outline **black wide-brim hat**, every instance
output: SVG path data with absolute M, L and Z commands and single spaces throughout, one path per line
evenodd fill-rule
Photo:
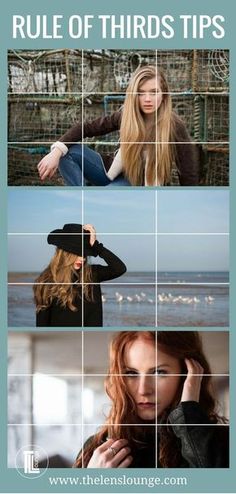
M 72 253 L 79 256 L 84 257 L 92 255 L 92 247 L 90 244 L 90 232 L 83 229 L 83 226 L 80 224 L 65 224 L 62 229 L 57 229 L 50 232 L 47 238 L 47 242 L 67 252 Z

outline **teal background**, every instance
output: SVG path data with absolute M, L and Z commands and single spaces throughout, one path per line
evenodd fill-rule
M 194 469 L 143 470 L 143 472 L 131 469 L 123 471 L 85 470 L 85 474 L 99 476 L 101 472 L 106 476 L 118 477 L 125 473 L 129 476 L 153 476 L 188 477 L 188 486 L 162 486 L 151 488 L 146 487 L 118 486 L 62 487 L 50 486 L 47 480 L 49 476 L 82 476 L 82 471 L 52 469 L 39 479 L 23 479 L 14 469 L 7 469 L 7 49 L 97 48 L 187 49 L 196 48 L 229 48 L 231 52 L 231 137 L 236 130 L 233 115 L 236 99 L 234 88 L 236 83 L 235 28 L 236 10 L 231 0 L 207 0 L 200 0 L 196 2 L 169 0 L 149 0 L 145 2 L 130 0 L 119 0 L 116 4 L 103 0 L 97 2 L 93 0 L 41 1 L 36 4 L 29 0 L 9 1 L 2 3 L 0 25 L 1 40 L 0 45 L 0 64 L 1 68 L 0 91 L 1 98 L 0 105 L 1 124 L 0 129 L 1 162 L 0 169 L 0 206 L 1 224 L 0 247 L 1 256 L 0 273 L 0 319 L 1 323 L 0 338 L 0 390 L 1 396 L 0 419 L 1 432 L 0 437 L 0 493 L 69 492 L 124 492 L 219 493 L 230 493 L 235 492 L 236 453 L 235 448 L 235 420 L 231 420 L 231 468 L 202 470 Z M 175 17 L 175 37 L 168 40 L 162 38 L 149 40 L 99 39 L 99 32 L 95 24 L 88 40 L 72 40 L 64 28 L 64 39 L 54 40 L 12 39 L 12 15 L 43 14 L 63 14 L 65 22 L 71 15 L 98 14 L 134 14 L 163 16 L 169 14 Z M 236 181 L 234 165 L 235 147 L 234 139 L 231 139 L 231 293 L 231 316 L 230 320 L 231 346 L 231 418 L 235 417 L 235 382 L 236 368 L 234 354 L 236 313 L 234 304 L 236 271 L 234 255 L 236 239 L 233 213 L 236 207 L 234 192 Z M 209 34 L 203 39 L 183 39 L 178 18 L 179 14 L 202 14 L 213 15 L 220 14 L 225 17 L 225 38 L 217 40 Z

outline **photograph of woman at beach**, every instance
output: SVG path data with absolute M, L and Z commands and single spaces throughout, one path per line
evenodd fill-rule
M 74 326 L 78 327 L 85 326 L 103 326 L 102 297 L 100 283 L 109 280 L 119 277 L 125 273 L 127 267 L 117 256 L 97 241 L 95 228 L 91 225 L 67 224 L 62 228 L 54 230 L 48 235 L 47 242 L 56 246 L 56 251 L 49 264 L 37 278 L 33 287 L 36 310 L 36 326 L 62 326 L 67 327 Z M 87 261 L 88 256 L 99 257 L 105 260 L 107 266 L 96 264 L 90 265 Z
M 127 89 L 123 108 L 111 115 L 102 117 L 93 121 L 76 124 L 63 135 L 57 142 L 52 145 L 50 153 L 39 162 L 38 169 L 41 180 L 52 177 L 58 168 L 65 181 L 65 185 L 84 185 L 84 179 L 92 185 L 104 186 L 111 185 L 153 186 L 162 185 L 171 185 L 171 177 L 174 169 L 179 178 L 180 185 L 190 186 L 199 184 L 198 171 L 194 146 L 190 144 L 191 140 L 183 122 L 172 109 L 171 97 L 166 79 L 162 70 L 153 66 L 144 66 L 137 69 L 132 76 Z M 80 141 L 84 138 L 105 135 L 120 129 L 120 147 L 114 156 L 107 156 L 104 161 L 101 155 L 83 144 L 71 144 Z
M 152 468 L 156 467 L 169 468 L 220 468 L 229 466 L 229 453 L 227 420 L 217 412 L 217 405 L 212 387 L 211 370 L 203 350 L 201 336 L 196 332 L 161 332 L 120 332 L 113 338 L 110 348 L 110 361 L 108 375 L 106 379 L 106 391 L 111 401 L 110 412 L 103 427 L 86 441 L 74 465 L 75 467 L 100 468 Z
M 8 326 L 35 327 L 35 307 L 32 288 L 36 280 L 49 264 L 49 258 L 53 259 L 53 271 L 58 262 L 72 264 L 56 275 L 57 285 L 51 286 L 52 280 L 48 272 L 44 273 L 41 285 L 37 285 L 38 321 L 45 313 L 42 309 L 51 304 L 50 295 L 63 283 L 75 282 L 74 289 L 79 282 L 78 275 L 83 274 L 83 267 L 73 273 L 73 264 L 77 254 L 71 253 L 70 262 L 67 255 L 54 258 L 55 246 L 47 242 L 48 233 L 66 224 L 77 223 L 83 212 L 83 225 L 94 223 L 96 227 L 98 242 L 124 262 L 127 269 L 119 278 L 114 259 L 101 259 L 105 251 L 99 250 L 99 263 L 93 253 L 88 263 L 83 264 L 84 268 L 93 264 L 111 263 L 112 276 L 101 281 L 101 297 L 99 301 L 100 311 L 102 303 L 103 327 L 151 327 L 227 326 L 229 321 L 229 276 L 228 272 L 229 252 L 229 223 L 228 218 L 229 196 L 226 190 L 217 191 L 201 190 L 190 191 L 169 189 L 157 192 L 145 189 L 132 191 L 132 199 L 128 190 L 107 190 L 105 196 L 101 190 L 86 189 L 83 193 L 83 207 L 81 194 L 76 190 L 71 191 L 48 189 L 23 190 L 19 188 L 9 191 L 9 251 Z M 54 299 L 61 298 L 61 303 L 65 304 L 69 293 L 63 292 L 63 297 L 54 292 Z M 75 321 L 79 313 L 72 309 L 73 303 L 70 298 L 71 309 L 70 316 Z M 47 290 L 47 302 L 41 299 L 42 286 Z M 85 299 L 90 298 L 89 289 L 90 284 L 87 280 Z M 86 307 L 94 303 L 86 301 Z

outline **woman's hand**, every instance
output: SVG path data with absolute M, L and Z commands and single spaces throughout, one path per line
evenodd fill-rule
M 182 394 L 181 401 L 194 401 L 198 402 L 200 397 L 201 384 L 204 372 L 203 368 L 197 360 L 191 359 L 185 359 L 185 363 L 187 367 L 188 374 L 184 383 Z
M 131 464 L 133 459 L 129 452 L 131 451 L 128 446 L 128 442 L 126 439 L 122 439 L 116 440 L 110 439 L 104 443 L 100 446 L 95 449 L 91 458 L 86 468 L 127 468 Z
M 61 158 L 62 154 L 61 150 L 57 148 L 55 148 L 49 153 L 39 162 L 38 166 L 37 166 L 40 178 L 43 182 L 47 177 L 50 178 L 54 175 L 58 167 L 60 158 Z
M 90 245 L 93 246 L 94 242 L 95 244 L 96 238 L 96 231 L 93 225 L 89 224 L 85 224 L 84 226 L 83 224 L 83 229 L 90 232 Z

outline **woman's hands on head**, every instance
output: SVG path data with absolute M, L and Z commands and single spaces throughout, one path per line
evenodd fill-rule
M 127 468 L 131 464 L 133 459 L 130 453 L 130 449 L 128 445 L 128 441 L 125 439 L 121 439 L 117 440 L 109 439 L 104 443 L 100 446 L 95 449 L 91 458 L 86 468 Z
M 187 368 L 188 373 L 184 383 L 182 393 L 181 402 L 188 401 L 194 401 L 199 402 L 201 387 L 202 379 L 204 374 L 204 370 L 200 363 L 196 360 L 192 359 L 185 359 L 185 363 Z
M 62 151 L 58 148 L 54 148 L 51 152 L 46 155 L 39 163 L 37 167 L 40 179 L 43 181 L 47 178 L 52 178 L 56 171 L 59 165 L 59 161 L 62 155 Z
M 90 245 L 93 246 L 96 240 L 96 231 L 93 225 L 89 224 L 85 224 L 84 226 L 83 224 L 83 229 L 90 232 Z

